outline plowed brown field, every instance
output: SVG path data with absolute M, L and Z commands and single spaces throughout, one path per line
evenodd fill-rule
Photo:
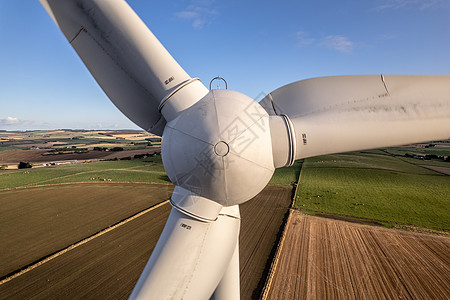
M 450 299 L 450 237 L 445 237 L 376 227 L 303 215 L 298 212 L 294 212 L 290 221 L 273 280 L 269 288 L 268 299 Z
M 10 273 L 95 233 L 158 203 L 169 198 L 173 189 L 173 185 L 153 184 L 95 184 L 82 184 L 56 185 L 0 191 L 0 278 Z
M 50 151 L 43 149 L 36 150 L 8 150 L 0 152 L 0 164 L 18 163 L 20 161 L 26 161 L 31 163 L 44 162 L 54 161 L 71 160 L 78 160 L 99 159 L 104 157 L 106 152 L 100 151 L 91 151 L 83 153 L 75 154 L 77 153 L 66 154 L 46 155 Z
M 126 299 L 131 292 L 159 237 L 171 208 L 170 204 L 165 204 L 125 224 L 60 255 L 15 278 L 0 285 L 0 299 Z M 240 240 L 241 288 L 242 299 L 258 298 L 264 281 L 264 272 L 278 232 L 290 202 L 291 189 L 285 187 L 269 186 L 253 199 L 241 206 L 242 223 Z M 129 201 L 133 194 L 125 188 L 123 194 L 114 194 L 115 201 Z M 15 249 L 31 257 L 34 252 L 16 245 Z M 153 201 L 167 199 L 166 194 L 155 194 Z M 64 197 L 65 189 L 60 189 L 60 197 Z M 21 223 L 26 223 L 28 219 L 24 215 Z M 58 237 L 53 243 L 60 243 L 62 238 Z M 81 230 L 91 232 L 89 226 Z M 38 229 L 30 226 L 30 232 Z M 41 249 L 42 245 L 37 244 L 36 248 Z M 28 197 L 28 201 L 33 202 L 32 198 Z M 37 218 L 30 218 L 32 222 Z M 9 249 L 4 249 L 6 254 Z M 79 185 L 73 185 L 74 189 Z M 77 207 L 72 210 L 78 211 Z
M 250 201 L 241 205 L 241 222 L 240 245 L 241 299 L 258 299 L 260 295 L 272 260 L 271 251 L 276 249 L 276 238 L 283 223 L 283 219 L 288 210 L 291 200 L 291 189 L 286 187 L 269 186 L 253 199 Z
M 49 155 L 50 151 L 45 149 L 27 150 L 12 150 L 0 151 L 0 164 L 8 164 L 17 163 L 21 161 L 24 161 L 32 163 L 56 161 L 71 160 L 80 160 L 103 159 L 110 159 L 128 157 L 128 156 L 132 157 L 137 154 L 143 154 L 156 152 L 160 152 L 160 146 L 153 146 L 145 149 L 127 150 L 114 152 L 98 151 L 89 151 L 81 153 L 72 153 L 58 154 Z

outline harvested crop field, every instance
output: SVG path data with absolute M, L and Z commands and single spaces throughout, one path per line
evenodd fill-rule
M 0 238 L 2 242 L 0 246 L 0 277 L 4 276 L 49 254 L 76 242 L 151 206 L 169 198 L 173 189 L 173 185 L 155 184 L 81 184 L 55 185 L 22 189 L 0 191 Z
M 0 299 L 65 299 L 69 298 L 84 299 L 126 299 L 134 286 L 152 251 L 162 230 L 171 208 L 170 204 L 165 204 L 120 226 L 52 259 L 21 275 L 7 282 L 0 285 Z M 269 186 L 252 200 L 241 206 L 242 223 L 240 243 L 241 249 L 240 255 L 241 271 L 241 291 L 242 299 L 250 299 L 252 295 L 258 296 L 262 286 L 266 264 L 269 258 L 284 216 L 290 203 L 291 191 L 289 187 L 283 186 Z M 138 196 L 124 190 L 124 194 L 115 194 L 115 198 L 124 201 Z M 90 228 L 82 228 L 86 237 L 91 233 Z M 162 202 L 165 194 L 157 197 Z M 8 249 L 2 249 L 3 253 L 8 253 Z M 37 244 L 37 249 L 44 246 Z M 108 186 L 111 184 L 104 184 L 99 186 Z M 22 243 L 18 237 L 16 242 Z M 45 251 L 51 252 L 53 248 Z M 157 199 L 152 199 L 155 204 Z M 28 222 L 24 217 L 23 222 Z
M 160 235 L 171 208 L 170 204 L 166 204 L 128 223 L 86 243 L 0 286 L 0 298 L 7 299 L 126 299 L 131 292 L 133 287 L 146 263 Z
M 304 215 L 293 211 L 276 269 L 270 286 L 267 299 L 436 299 L 450 299 L 450 238 L 448 237 L 388 229 Z

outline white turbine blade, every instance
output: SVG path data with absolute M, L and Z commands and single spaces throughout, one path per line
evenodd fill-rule
M 176 62 L 124 0 L 39 0 L 59 27 L 103 90 L 118 108 L 137 125 L 150 132 L 161 135 L 164 127 L 165 121 L 158 109 L 162 101 L 172 94 L 181 86 L 191 82 L 191 78 Z M 191 105 L 206 94 L 208 90 L 197 80 L 194 84 L 196 92 L 190 92 L 176 110 L 180 111 Z
M 210 300 L 235 300 L 240 299 L 240 276 L 239 253 L 239 244 L 237 240 L 235 250 L 231 259 L 228 267 L 216 289 Z
M 205 222 L 191 217 L 173 208 L 158 242 L 129 299 L 182 299 L 186 300 L 209 299 L 229 268 L 230 262 L 236 249 L 240 226 L 240 218 L 236 216 L 237 206 L 232 208 L 234 217 L 225 213 L 231 208 L 225 208 L 223 212 L 219 214 L 216 220 L 211 222 Z M 239 271 L 236 279 L 239 283 Z
M 260 103 L 270 115 L 286 115 L 292 122 L 295 133 L 295 159 L 327 154 L 376 148 L 450 138 L 450 76 L 409 76 L 393 75 L 387 76 L 371 75 L 369 76 L 346 76 L 315 78 L 293 83 L 280 88 L 266 96 Z M 272 132 L 272 138 L 279 136 L 276 132 Z

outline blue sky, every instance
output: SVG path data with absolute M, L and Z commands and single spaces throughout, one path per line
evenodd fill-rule
M 207 86 L 213 77 L 220 76 L 227 80 L 229 88 L 256 98 L 286 84 L 303 79 L 320 76 L 359 74 L 450 74 L 450 0 L 377 0 L 253 1 L 233 1 L 195 0 L 167 1 L 129 0 L 128 2 L 186 71 L 193 77 L 199 77 Z M 102 92 L 63 36 L 37 0 L 0 0 L 0 129 L 17 130 L 70 128 L 97 129 L 137 129 L 135 125 L 120 113 Z

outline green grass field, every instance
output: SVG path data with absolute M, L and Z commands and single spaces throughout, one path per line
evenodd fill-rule
M 368 153 L 352 153 L 332 155 L 306 159 L 303 165 L 295 206 L 300 209 L 315 213 L 325 213 L 390 222 L 395 222 L 450 230 L 450 177 L 415 164 L 408 159 L 380 154 L 376 154 L 381 152 L 372 152 Z
M 301 167 L 303 160 L 298 160 L 300 161 L 296 161 L 292 167 L 285 167 L 277 169 L 276 169 L 274 174 L 272 178 L 269 183 L 270 184 L 279 184 L 288 185 L 296 181 L 297 183 L 300 172 Z
M 22 148 L 14 147 L 9 147 L 11 146 L 6 147 L 0 146 L 0 151 L 5 151 L 14 150 L 18 150 Z
M 160 155 L 145 159 L 124 160 L 116 161 L 106 161 L 91 163 L 84 163 L 38 168 L 0 171 L 0 189 L 39 185 L 80 182 L 99 181 L 124 182 L 143 182 L 166 183 L 170 182 L 164 170 Z

